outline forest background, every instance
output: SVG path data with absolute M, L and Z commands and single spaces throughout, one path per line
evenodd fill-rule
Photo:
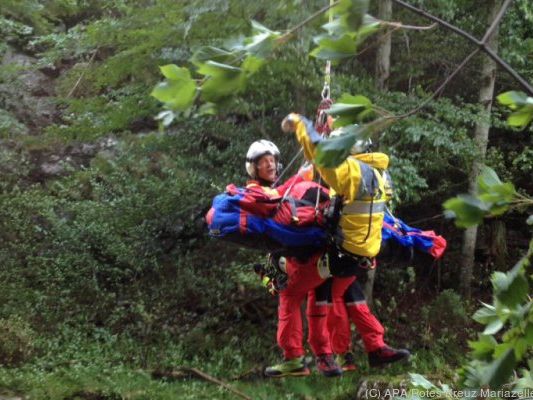
M 480 101 L 485 55 L 477 54 L 424 108 L 388 127 L 376 137 L 377 146 L 391 157 L 391 174 L 395 184 L 394 213 L 419 228 L 435 230 L 449 240 L 445 257 L 437 262 L 419 255 L 413 261 L 383 260 L 375 276 L 373 309 L 386 327 L 388 342 L 414 351 L 410 363 L 380 371 L 369 370 L 360 344 L 356 351 L 360 370 L 335 382 L 319 377 L 272 382 L 261 379 L 260 369 L 280 358 L 275 344 L 276 300 L 263 289 L 251 266 L 265 255 L 206 238 L 202 218 L 212 198 L 230 183 L 245 184 L 244 158 L 250 142 L 264 137 L 278 144 L 286 164 L 299 149 L 294 139 L 281 133 L 280 122 L 292 110 L 312 117 L 316 112 L 324 79 L 324 60 L 308 55 L 326 15 L 312 20 L 269 56 L 269 60 L 242 86 L 238 86 L 216 101 L 217 110 L 200 106 L 176 113 L 171 124 L 155 119 L 163 107 L 150 93 L 163 78 L 159 66 L 174 64 L 192 69 L 191 58 L 202 45 L 222 46 L 231 38 L 250 35 L 252 19 L 273 30 L 286 32 L 326 5 L 321 1 L 252 2 L 237 0 L 118 0 L 2 0 L 0 11 L 0 318 L 0 397 L 47 399 L 106 399 L 235 398 L 236 394 L 219 384 L 200 379 L 192 367 L 223 380 L 254 399 L 349 399 L 361 397 L 362 389 L 431 385 L 417 373 L 457 388 L 469 380 L 466 365 L 504 361 L 510 346 L 518 349 L 511 365 L 494 364 L 500 379 L 484 383 L 488 387 L 531 385 L 533 322 L 530 291 L 531 271 L 510 269 L 530 248 L 531 232 L 522 206 L 479 225 L 471 277 L 465 285 L 463 231 L 443 215 L 442 202 L 469 189 L 473 162 L 481 157 L 473 135 L 485 116 L 485 105 Z M 425 30 L 387 26 L 358 45 L 357 53 L 333 66 L 331 87 L 334 100 L 346 93 L 363 95 L 381 108 L 397 115 L 408 113 L 428 98 L 474 48 L 473 44 L 437 25 Z M 485 163 L 524 197 L 532 193 L 533 151 L 532 128 L 516 129 L 507 124 L 508 109 L 493 103 Z M 533 82 L 533 6 L 526 0 L 514 0 L 499 24 L 497 53 L 528 82 Z M 486 32 L 493 2 L 457 0 L 419 0 L 409 2 L 480 38 Z M 519 286 L 515 320 L 500 313 L 475 318 L 484 324 L 498 323 L 479 337 L 483 327 L 470 318 L 482 301 L 498 305 L 498 275 L 526 277 Z M 395 4 L 389 19 L 425 28 L 432 22 Z M 520 87 L 512 76 L 500 69 L 496 73 L 494 95 Z M 376 64 L 384 57 L 378 50 L 387 36 L 391 39 L 390 76 L 384 78 Z M 370 2 L 368 12 L 376 17 L 380 12 L 378 2 Z

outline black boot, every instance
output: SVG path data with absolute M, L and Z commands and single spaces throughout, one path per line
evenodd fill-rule
M 405 349 L 395 349 L 388 346 L 385 346 L 377 350 L 369 353 L 368 354 L 369 363 L 370 367 L 378 367 L 386 364 L 395 362 L 399 361 L 403 359 L 407 359 L 410 355 L 409 351 Z

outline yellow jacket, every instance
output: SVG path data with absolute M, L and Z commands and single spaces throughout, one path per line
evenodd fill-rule
M 350 253 L 361 256 L 373 257 L 378 254 L 381 243 L 381 236 L 386 200 L 385 183 L 381 175 L 376 169 L 387 169 L 390 157 L 383 153 L 365 153 L 348 157 L 345 161 L 335 168 L 327 168 L 315 166 L 322 178 L 333 190 L 329 192 L 343 197 L 343 207 L 336 238 L 337 244 Z M 291 114 L 291 120 L 295 123 L 297 139 L 304 149 L 304 154 L 307 160 L 313 161 L 317 145 L 320 139 L 311 122 L 296 114 Z

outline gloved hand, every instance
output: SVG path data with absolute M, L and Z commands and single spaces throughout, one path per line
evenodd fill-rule
M 307 162 L 298 170 L 298 175 L 303 178 L 304 181 L 311 181 L 313 180 L 314 172 L 313 166 L 311 163 Z
M 288 133 L 297 131 L 296 130 L 296 123 L 300 120 L 300 116 L 299 115 L 295 113 L 291 113 L 284 118 L 281 124 L 281 128 L 283 132 Z
M 254 264 L 254 271 L 260 278 L 262 286 L 264 286 L 268 290 L 270 294 L 274 295 L 278 294 L 275 286 L 274 278 L 273 280 L 266 272 L 265 267 L 263 264 Z

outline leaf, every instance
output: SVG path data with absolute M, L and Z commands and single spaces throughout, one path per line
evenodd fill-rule
M 338 102 L 341 103 L 351 104 L 358 105 L 362 105 L 366 107 L 368 107 L 372 106 L 372 104 L 371 100 L 366 97 L 362 95 L 351 95 L 347 93 L 344 93 L 339 97 Z
M 511 201 L 517 193 L 515 188 L 513 184 L 510 182 L 505 182 L 499 185 L 496 185 L 491 188 L 493 193 L 501 195 L 504 200 L 507 201 Z
M 225 74 L 237 74 L 241 72 L 241 69 L 238 67 L 213 61 L 210 60 L 200 65 L 198 69 L 198 73 L 208 76 L 217 76 Z
M 357 34 L 357 43 L 359 44 L 365 40 L 366 38 L 380 29 L 381 25 L 380 21 L 368 14 L 365 14 L 363 25 L 358 29 Z
M 342 23 L 341 19 L 340 18 L 336 18 L 332 20 L 332 21 L 322 25 L 322 29 L 326 30 L 327 31 L 329 35 L 334 35 L 341 36 L 344 32 L 345 34 L 346 30 Z
M 516 385 L 514 389 L 519 394 L 519 398 L 526 399 L 526 393 L 531 393 L 531 390 L 533 390 L 533 366 L 531 360 L 529 364 L 529 369 L 525 369 L 525 368 L 521 370 L 522 377 L 516 381 Z
M 251 23 L 253 31 L 261 33 L 275 34 L 279 34 L 279 32 L 275 31 L 273 31 L 269 29 L 257 21 L 256 20 L 252 20 Z
M 509 125 L 519 128 L 525 128 L 533 119 L 533 107 L 529 106 L 521 108 L 519 111 L 513 113 L 508 117 L 507 121 Z
M 521 360 L 522 358 L 526 353 L 528 348 L 528 344 L 526 340 L 523 338 L 518 338 L 520 339 L 516 340 L 513 347 L 515 352 L 515 356 L 517 360 Z
M 529 225 L 533 225 L 533 215 L 529 215 L 526 222 Z
M 515 111 L 508 117 L 507 122 L 510 125 L 519 128 L 525 128 L 533 119 L 533 97 L 528 97 L 525 93 L 516 91 L 508 91 L 497 96 L 498 101 L 503 105 L 504 105 Z
M 199 66 L 210 60 L 221 63 L 230 63 L 234 60 L 238 58 L 239 53 L 234 51 L 232 52 L 227 50 L 214 47 L 210 46 L 204 46 L 195 51 L 193 55 L 190 59 L 191 62 L 197 66 Z
M 472 318 L 477 322 L 481 323 L 486 325 L 486 324 L 490 323 L 493 319 L 497 317 L 496 309 L 494 306 L 483 303 L 483 307 L 477 310 L 473 316 Z
M 339 15 L 343 25 L 347 28 L 356 31 L 363 24 L 364 18 L 368 8 L 369 0 L 340 0 L 339 5 L 335 6 L 332 10 L 334 14 Z
M 155 118 L 156 120 L 160 120 L 164 127 L 168 127 L 173 121 L 175 118 L 175 114 L 173 111 L 167 110 L 159 113 Z
M 166 104 L 168 108 L 175 110 L 184 110 L 190 107 L 193 103 L 196 92 L 196 83 L 191 77 L 189 70 L 185 68 L 180 68 L 173 64 L 160 67 L 162 73 L 167 79 L 167 81 L 157 84 L 150 94 L 158 100 Z
M 468 341 L 469 346 L 472 350 L 472 354 L 473 354 L 475 358 L 483 360 L 489 360 L 494 351 L 497 342 L 492 335 L 488 335 L 483 334 L 479 336 L 478 341 Z
M 448 200 L 443 205 L 445 209 L 445 215 L 449 218 L 455 218 L 456 225 L 460 227 L 467 227 L 479 224 L 483 219 L 484 216 L 488 213 L 489 209 L 488 205 L 475 197 L 470 195 L 460 195 L 456 197 Z
M 501 94 L 497 96 L 497 100 L 498 100 L 500 104 L 509 106 L 524 105 L 527 103 L 527 99 L 528 97 L 525 93 L 516 91 L 509 91 Z
M 337 39 L 329 37 L 325 37 L 321 36 L 318 40 L 318 47 L 311 51 L 310 55 L 319 59 L 332 60 L 332 61 L 354 56 L 357 50 L 357 44 L 353 37 L 347 34 Z
M 169 65 L 159 66 L 162 73 L 167 79 L 172 80 L 179 81 L 183 80 L 185 81 L 191 79 L 190 73 L 188 69 L 183 67 L 181 68 L 174 64 L 167 64 Z
M 244 61 L 241 67 L 243 71 L 244 71 L 251 75 L 261 68 L 261 67 L 264 63 L 264 61 L 259 58 L 252 55 L 249 55 Z
M 225 64 L 218 63 L 213 61 L 208 61 L 200 66 L 198 70 L 199 73 L 209 76 L 211 78 L 206 79 L 201 88 L 202 94 L 202 98 L 207 101 L 214 102 L 220 101 L 223 98 L 239 92 L 244 88 L 246 81 L 245 76 L 240 68 Z
M 207 101 L 216 103 L 225 97 L 233 95 L 239 92 L 244 88 L 246 81 L 245 76 L 242 74 L 227 76 L 214 76 L 207 80 L 201 87 L 202 98 Z
M 482 371 L 481 380 L 482 386 L 488 385 L 491 388 L 496 389 L 501 387 L 509 378 L 515 365 L 515 361 L 514 350 L 511 348 L 506 350 L 503 355 L 491 363 Z
M 340 136 L 321 141 L 317 147 L 314 161 L 319 167 L 333 168 L 341 164 L 350 154 L 350 150 L 358 138 L 359 138 L 357 134 L 353 132 L 349 132 Z
M 492 335 L 496 333 L 502 329 L 504 324 L 503 323 L 499 318 L 492 320 L 489 324 L 488 324 L 483 332 L 483 335 Z
M 438 390 L 438 388 L 432 383 L 423 376 L 419 374 L 413 373 L 409 373 L 409 375 L 411 379 L 411 384 L 417 387 L 421 387 L 426 390 Z
M 366 107 L 365 105 L 359 104 L 352 104 L 334 103 L 330 108 L 326 110 L 327 113 L 334 116 L 344 116 L 349 115 L 354 116 L 358 115 L 361 109 Z
M 166 104 L 170 108 L 176 110 L 184 110 L 190 107 L 193 103 L 196 91 L 196 87 L 195 83 L 192 79 L 188 82 L 167 81 L 157 84 L 150 94 L 158 100 Z
M 528 322 L 526 327 L 525 329 L 525 333 L 524 337 L 526 341 L 529 346 L 533 346 L 533 322 L 529 321 L 531 322 Z
M 276 45 L 276 41 L 280 36 L 279 32 L 270 30 L 261 24 L 256 21 L 252 21 L 252 27 L 255 35 L 245 41 L 246 45 L 245 49 L 246 49 L 248 53 L 262 58 L 265 58 L 270 55 Z
M 495 171 L 491 168 L 485 165 L 483 165 L 481 169 L 480 174 L 478 178 L 478 187 L 483 190 L 488 190 L 492 186 L 498 185 L 502 183 Z
M 215 115 L 217 111 L 215 103 L 207 102 L 200 106 L 196 115 L 196 116 L 211 115 Z
M 494 290 L 494 295 L 501 303 L 510 308 L 514 307 L 527 299 L 529 287 L 522 262 L 518 262 L 508 273 L 497 272 L 493 273 L 491 280 Z
M 361 119 L 361 114 L 368 111 L 372 112 L 372 102 L 367 97 L 359 95 L 351 95 L 344 93 L 346 94 L 341 95 L 338 102 L 333 104 L 326 112 L 335 117 L 334 126 L 336 128 L 356 123 Z

